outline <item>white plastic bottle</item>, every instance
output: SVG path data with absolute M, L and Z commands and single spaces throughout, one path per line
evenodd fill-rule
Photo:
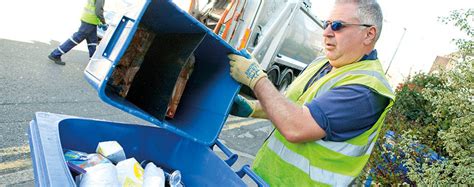
M 165 178 L 163 170 L 155 165 L 155 164 L 151 162 L 146 165 L 144 173 L 144 178 L 143 187 L 164 187 L 165 185 Z

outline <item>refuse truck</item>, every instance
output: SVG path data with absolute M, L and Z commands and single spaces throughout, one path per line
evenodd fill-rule
M 269 78 L 278 89 L 282 92 L 286 90 L 288 86 L 303 69 L 317 57 L 323 55 L 322 36 L 323 29 L 321 20 L 311 13 L 311 2 L 308 0 L 188 0 L 190 3 L 181 6 L 197 19 L 220 36 L 233 47 L 237 49 L 245 49 L 252 53 L 259 62 L 263 70 L 265 70 Z
M 268 185 L 246 165 L 236 172 L 230 167 L 238 160 L 238 155 L 234 154 L 217 139 L 229 114 L 233 100 L 240 88 L 240 84 L 230 77 L 227 54 L 232 53 L 247 55 L 231 46 L 193 17 L 169 0 L 137 0 L 134 5 L 120 16 L 116 23 L 111 23 L 95 53 L 84 71 L 85 79 L 94 87 L 102 101 L 125 112 L 147 121 L 154 125 L 131 124 L 83 118 L 71 115 L 63 115 L 44 112 L 37 112 L 29 127 L 29 139 L 36 186 L 77 186 L 63 156 L 64 150 L 74 150 L 89 153 L 94 152 L 99 142 L 108 141 L 115 141 L 122 146 L 127 158 L 134 157 L 138 162 L 151 161 L 166 172 L 180 170 L 184 186 L 247 186 L 241 177 L 248 176 L 259 187 Z M 213 152 L 214 147 L 220 148 L 228 158 L 224 160 Z

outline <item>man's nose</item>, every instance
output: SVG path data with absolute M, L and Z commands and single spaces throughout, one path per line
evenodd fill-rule
M 323 31 L 323 37 L 333 37 L 334 35 L 334 31 L 329 27 L 331 26 L 327 26 Z

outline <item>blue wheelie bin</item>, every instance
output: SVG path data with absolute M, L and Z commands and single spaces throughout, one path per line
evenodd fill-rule
M 259 186 L 268 186 L 265 182 L 251 171 L 247 165 L 235 173 L 231 167 L 238 156 L 230 152 L 217 138 L 229 114 L 232 102 L 241 86 L 230 77 L 227 54 L 232 53 L 242 54 L 230 46 L 202 24 L 168 0 L 139 0 L 113 23 L 102 40 L 84 72 L 86 80 L 97 90 L 99 96 L 104 102 L 151 123 L 157 126 L 149 126 L 138 124 L 128 124 L 41 112 L 36 113 L 29 129 L 29 138 L 36 186 L 75 186 L 74 181 L 63 156 L 63 150 L 68 149 L 92 153 L 100 141 L 117 141 L 124 148 L 127 158 L 135 157 L 139 161 L 152 161 L 166 171 L 180 170 L 184 186 L 246 186 L 242 178 L 246 174 Z M 173 99 L 176 93 L 176 86 L 179 81 L 183 71 L 191 62 L 192 73 L 187 74 L 186 84 L 178 100 Z M 211 149 L 216 145 L 227 155 L 228 159 L 222 160 Z M 170 103 L 176 104 L 175 109 L 170 116 Z
M 65 162 L 63 149 L 77 150 L 90 153 L 94 152 L 99 142 L 115 140 L 124 148 L 127 158 L 133 157 L 139 161 L 151 161 L 168 172 L 179 170 L 182 175 L 182 181 L 185 186 L 246 186 L 241 177 L 248 175 L 259 186 L 266 186 L 265 182 L 252 172 L 246 164 L 241 170 L 234 172 L 230 166 L 236 161 L 237 155 L 233 154 L 217 140 L 216 144 L 228 157 L 227 161 L 221 160 L 210 147 L 178 135 L 163 128 L 133 124 L 127 124 L 107 121 L 103 121 L 49 113 L 38 112 L 30 123 L 29 134 L 30 145 L 36 186 L 76 186 L 74 179 Z

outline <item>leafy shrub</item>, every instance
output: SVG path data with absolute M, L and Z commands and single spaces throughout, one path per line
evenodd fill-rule
M 473 45 L 474 31 L 471 25 L 474 14 L 473 9 L 452 11 L 451 16 L 439 19 L 445 23 L 452 23 L 467 34 L 468 39 L 454 39 L 459 51 L 455 56 L 458 60 L 454 62 L 454 68 L 448 71 L 430 75 L 419 73 L 409 78 L 396 88 L 397 101 L 387 116 L 385 125 L 382 129 L 381 136 L 393 130 L 394 134 L 380 138 L 363 173 L 359 178 L 359 182 L 367 181 L 378 184 L 385 185 L 402 184 L 415 185 L 444 186 L 452 184 L 461 184 L 474 185 L 474 179 L 474 60 Z
M 474 72 L 473 68 L 474 60 L 457 64 L 457 67 L 451 71 L 439 74 L 439 76 L 448 77 L 444 86 L 450 88 L 449 90 L 429 89 L 424 89 L 423 94 L 433 106 L 433 116 L 436 124 L 440 127 L 436 137 L 431 137 L 437 141 L 433 145 L 439 152 L 447 157 L 446 161 L 430 165 L 418 162 L 413 158 L 406 159 L 406 165 L 409 170 L 408 175 L 410 179 L 420 184 L 474 184 L 474 145 L 473 143 L 474 135 Z M 402 141 L 415 141 L 427 139 L 421 131 L 418 132 L 414 131 L 405 133 L 405 135 L 412 135 L 408 137 Z M 402 142 L 401 145 L 407 145 L 409 142 Z
M 442 85 L 444 80 L 437 76 L 419 73 L 410 78 L 404 83 L 399 84 L 396 90 L 397 98 L 403 98 L 397 100 L 392 109 L 403 115 L 407 120 L 411 121 L 416 122 L 421 125 L 430 125 L 433 121 L 432 110 L 429 101 L 423 96 L 421 92 L 425 87 L 429 87 L 435 85 Z
M 474 61 L 462 62 L 455 65 L 454 69 L 434 75 L 417 74 L 396 89 L 397 101 L 387 117 L 386 124 L 382 129 L 381 136 L 366 168 L 366 173 L 359 178 L 360 182 L 370 179 L 382 185 L 400 184 L 419 185 L 474 184 L 474 85 Z M 391 131 L 395 133 L 386 133 Z

